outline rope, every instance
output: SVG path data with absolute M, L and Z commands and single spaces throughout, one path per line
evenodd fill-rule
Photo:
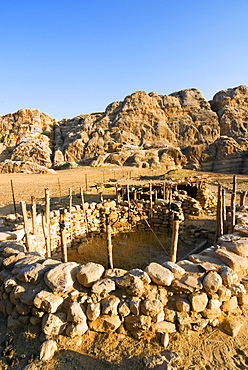
M 146 223 L 149 228 L 153 234 L 160 245 L 163 249 L 166 255 L 169 256 L 168 252 L 166 250 L 156 234 L 155 233 L 151 226 L 148 222 L 146 218 L 144 218 L 143 214 L 141 212 L 138 208 L 137 206 L 137 209 L 137 210 L 140 215 Z M 137 202 L 133 202 L 136 204 L 137 205 Z

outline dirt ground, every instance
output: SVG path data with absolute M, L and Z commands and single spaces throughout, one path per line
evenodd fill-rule
M 166 350 L 160 345 L 160 337 L 149 334 L 140 341 L 122 333 L 102 334 L 89 331 L 81 338 L 69 339 L 62 336 L 59 339 L 59 349 L 52 360 L 47 363 L 40 363 L 38 359 L 34 360 L 37 369 L 52 370 L 85 370 L 108 369 L 139 370 L 147 368 L 143 359 L 158 354 L 164 354 L 169 355 L 171 351 L 177 354 L 176 358 L 172 363 L 173 368 L 179 370 L 189 369 L 202 370 L 217 369 L 221 370 L 248 369 L 248 320 L 246 314 L 241 316 L 237 314 L 236 319 L 242 320 L 243 325 L 237 337 L 233 338 L 223 332 L 221 326 L 217 328 L 208 327 L 202 331 L 170 334 L 170 342 Z M 53 207 L 67 204 L 68 200 L 69 188 L 72 188 L 74 203 L 80 202 L 79 190 L 82 186 L 86 194 L 86 200 L 96 200 L 100 197 L 92 186 L 98 183 L 119 179 L 132 182 L 140 176 L 156 176 L 164 174 L 164 170 L 154 171 L 144 169 L 124 168 L 116 167 L 96 168 L 82 167 L 77 169 L 59 171 L 55 174 L 44 175 L 32 174 L 5 174 L 0 176 L 0 215 L 14 212 L 13 200 L 11 190 L 11 180 L 13 181 L 14 193 L 18 213 L 20 212 L 19 203 L 22 199 L 29 203 L 31 196 L 35 196 L 40 202 L 44 197 L 44 189 L 49 187 Z M 26 330 L 13 333 L 9 332 L 5 318 L 0 315 L 0 344 L 10 335 L 14 336 L 13 346 L 18 357 L 22 354 L 24 358 L 20 359 L 20 363 L 12 367 L 8 365 L 6 357 L 0 356 L 0 369 L 24 369 L 28 362 L 28 358 L 33 354 L 38 355 L 41 343 L 38 335 L 30 333 Z M 216 191 L 218 182 L 231 190 L 232 175 L 211 174 L 212 190 Z M 165 175 L 172 178 L 189 177 L 192 173 L 191 171 L 175 171 Z M 238 176 L 238 191 L 247 190 L 248 176 Z M 111 197 L 111 191 L 105 191 L 103 197 Z M 161 257 L 160 252 L 155 250 L 153 257 Z M 194 176 L 202 173 L 193 173 Z M 0 351 L 4 348 L 2 344 Z

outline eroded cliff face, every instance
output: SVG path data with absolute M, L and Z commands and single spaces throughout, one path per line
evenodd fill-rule
M 246 171 L 246 165 L 248 114 L 248 89 L 245 85 L 239 87 L 218 92 L 210 103 L 206 100 L 198 89 L 188 89 L 168 95 L 159 95 L 153 92 L 148 94 L 142 91 L 136 92 L 128 96 L 124 100 L 111 103 L 104 112 L 81 115 L 72 119 L 65 119 L 57 121 L 48 115 L 37 110 L 25 109 L 0 117 L 0 171 L 20 171 L 27 162 L 46 168 L 61 168 L 67 165 L 88 164 L 94 166 L 99 166 L 105 163 L 121 165 L 131 165 L 141 167 L 157 168 L 162 166 L 166 170 L 185 167 L 219 171 L 232 170 L 233 165 L 227 166 L 226 161 L 235 164 L 234 173 L 238 165 L 240 173 Z M 222 163 L 225 158 L 224 168 Z
M 2 162 L 2 168 L 5 168 L 4 172 L 12 172 L 14 167 L 12 162 L 19 162 L 16 167 L 20 167 L 20 162 L 24 163 L 28 161 L 37 165 L 48 167 L 52 167 L 53 139 L 53 128 L 56 121 L 48 115 L 37 110 L 23 109 L 15 113 L 10 113 L 4 116 L 0 117 L 0 162 Z
M 204 98 L 199 90 L 189 89 L 167 96 L 154 93 L 137 92 L 126 97 L 123 102 L 116 102 L 109 105 L 104 113 L 98 113 L 90 115 L 83 115 L 71 120 L 63 120 L 55 131 L 55 164 L 60 165 L 67 161 L 83 162 L 98 166 L 104 163 L 110 163 L 120 165 L 126 164 L 141 167 L 150 167 L 155 168 L 163 165 L 167 169 L 182 168 L 188 161 L 180 148 L 196 145 L 212 143 L 219 135 L 219 126 L 217 114 L 211 110 L 211 106 Z

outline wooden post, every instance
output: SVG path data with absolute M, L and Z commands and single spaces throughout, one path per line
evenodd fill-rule
M 216 215 L 216 243 L 218 239 L 218 238 L 223 235 L 223 209 L 222 192 L 222 187 L 220 184 L 218 187 L 218 197 Z
M 153 211 L 152 206 L 153 208 L 152 193 L 152 183 L 150 182 L 149 188 L 149 192 L 150 206 L 150 217 L 152 217 Z
M 69 211 L 71 215 L 72 207 L 72 190 L 73 189 L 69 188 Z
M 167 200 L 166 188 L 165 181 L 163 183 L 163 199 L 166 200 Z
M 86 193 L 88 190 L 88 178 L 86 173 L 85 175 L 85 187 Z
M 17 213 L 16 204 L 14 190 L 13 186 L 13 182 L 11 179 L 11 189 L 13 202 L 15 215 L 17 218 Z
M 109 215 L 106 215 L 106 226 L 107 244 L 108 262 L 108 267 L 109 269 L 113 269 L 113 249 L 112 244 L 111 231 L 111 227 L 109 217 Z
M 72 227 L 72 190 L 73 189 L 69 188 L 69 208 L 68 212 L 69 210 L 69 215 L 70 229 L 71 241 L 72 239 L 73 232 Z
M 28 253 L 30 250 L 29 236 L 28 229 L 28 221 L 27 214 L 26 205 L 25 201 L 21 201 L 21 206 L 23 217 L 24 225 L 25 239 L 25 243 L 27 251 Z
M 81 202 L 81 206 L 83 211 L 84 220 L 86 228 L 86 233 L 88 233 L 88 223 L 87 214 L 84 206 L 85 202 L 84 199 L 84 195 L 82 187 L 80 187 Z
M 66 232 L 64 222 L 64 216 L 62 212 L 62 210 L 60 210 L 60 228 L 61 242 L 61 246 L 63 258 L 63 262 L 68 262 L 67 249 L 66 236 Z
M 51 253 L 50 242 L 48 235 L 48 231 L 47 226 L 48 226 L 46 222 L 46 215 L 44 214 L 42 214 L 42 225 L 45 242 L 45 244 L 47 255 L 47 257 L 51 257 Z
M 37 231 L 36 229 L 37 225 L 36 220 L 36 204 L 35 197 L 33 196 L 31 196 L 32 208 L 32 231 L 33 235 L 37 236 L 36 235 Z
M 241 191 L 240 198 L 240 207 L 246 206 L 245 205 L 245 201 L 247 193 L 247 191 L 243 191 L 242 193 Z
M 154 190 L 155 198 L 155 202 L 158 198 L 157 193 L 157 190 Z
M 51 245 L 50 228 L 50 192 L 48 188 L 46 188 L 45 191 L 45 222 L 47 229 L 47 236 L 46 234 L 47 240 L 47 256 L 50 257 L 51 257 Z
M 84 209 L 84 204 L 85 200 L 84 202 L 84 196 L 83 189 L 84 188 L 80 187 L 80 191 L 81 203 L 82 208 Z
M 174 214 L 174 218 L 172 228 L 172 242 L 170 252 L 170 261 L 174 263 L 176 263 L 177 253 L 178 238 L 179 232 L 179 228 L 180 222 L 177 215 Z
M 119 197 L 118 186 L 119 185 L 115 184 L 115 187 L 116 201 L 117 206 L 119 202 Z
M 136 203 L 137 199 L 137 190 L 135 187 L 134 192 L 134 200 Z
M 236 220 L 235 221 L 236 215 L 236 175 L 234 175 L 233 178 L 233 185 L 231 197 L 231 220 L 230 229 L 230 233 L 232 233 L 234 229 Z
M 130 208 L 130 193 L 129 184 L 127 184 L 127 194 L 128 208 Z
M 222 220 L 223 224 L 223 230 L 224 234 L 227 233 L 226 218 L 226 204 L 225 193 L 225 189 L 222 189 L 222 212 L 223 222 Z

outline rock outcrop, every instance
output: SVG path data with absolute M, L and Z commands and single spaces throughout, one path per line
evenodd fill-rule
M 124 100 L 111 103 L 104 112 L 80 115 L 74 118 L 57 121 L 48 115 L 37 110 L 25 109 L 0 117 L 0 172 L 21 172 L 29 170 L 33 172 L 46 172 L 47 168 L 62 168 L 88 164 L 94 166 L 100 166 L 104 164 L 127 165 L 152 168 L 162 167 L 168 170 L 185 167 L 218 172 L 236 172 L 247 173 L 248 169 L 247 163 L 248 115 L 248 87 L 240 86 L 235 88 L 221 91 L 214 96 L 212 101 L 208 102 L 198 89 L 188 89 L 167 95 L 159 95 L 153 92 L 148 94 L 142 91 L 136 92 L 128 96 Z

